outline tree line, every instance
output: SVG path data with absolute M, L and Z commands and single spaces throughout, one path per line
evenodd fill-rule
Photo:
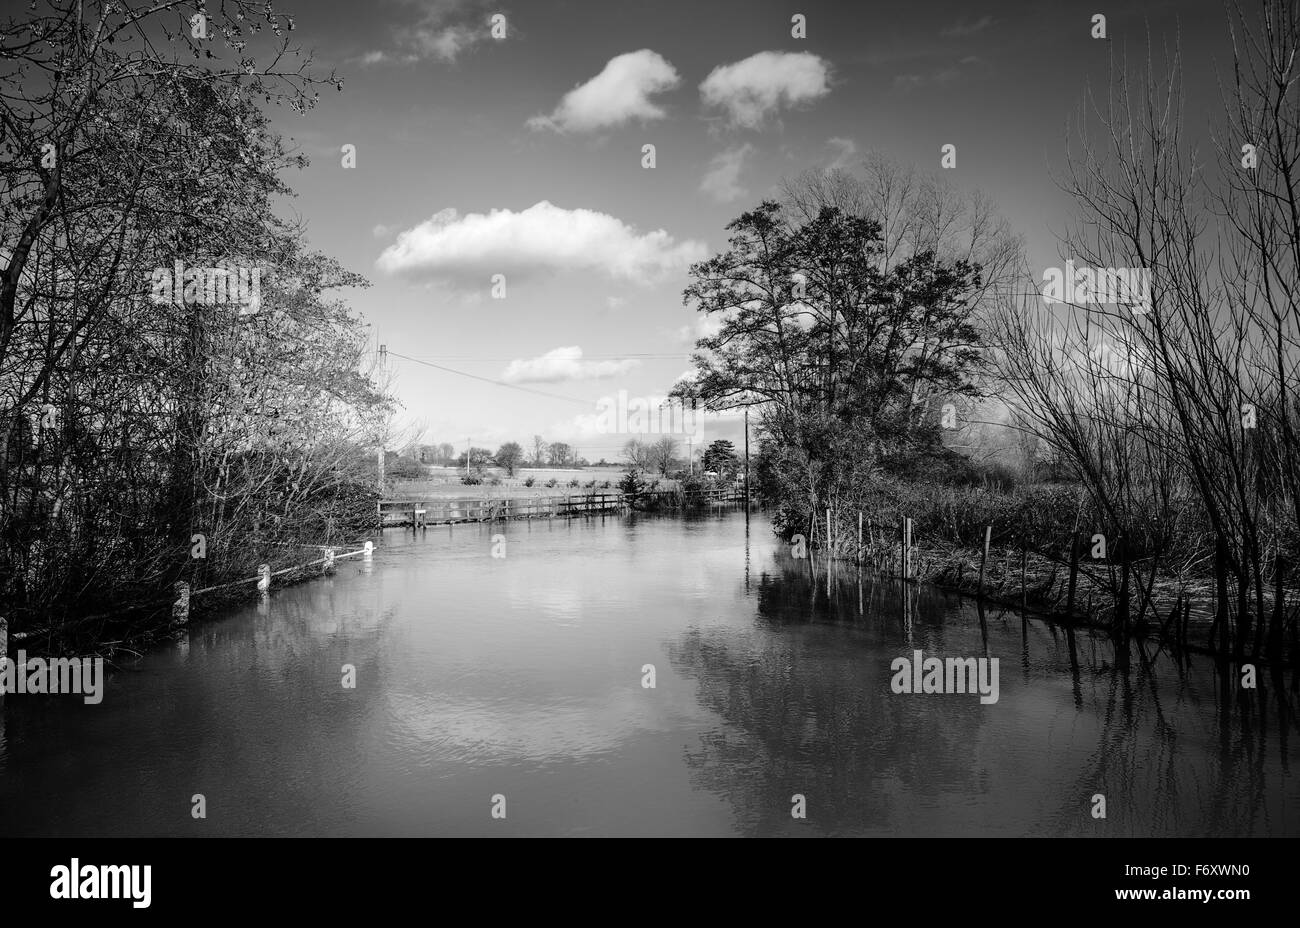
M 355 536 L 357 504 L 369 491 L 362 451 L 394 405 L 365 362 L 366 329 L 337 294 L 366 282 L 308 247 L 301 230 L 278 216 L 273 202 L 291 192 L 283 176 L 306 160 L 288 150 L 269 122 L 268 109 L 308 110 L 323 87 L 342 87 L 332 75 L 320 76 L 290 39 L 293 23 L 266 3 L 230 0 L 216 7 L 165 1 L 46 0 L 5 21 L 0 36 L 0 411 L 0 608 L 15 631 L 46 631 L 49 647 L 57 647 L 74 619 L 168 594 L 178 579 L 201 585 L 237 575 L 297 542 L 336 544 Z M 110 637 L 101 622 L 89 634 Z

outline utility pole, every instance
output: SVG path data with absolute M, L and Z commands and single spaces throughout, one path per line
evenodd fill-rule
M 750 502 L 749 465 L 749 438 L 748 409 L 744 409 L 744 453 L 745 457 L 744 474 L 745 501 L 746 511 L 748 512 Z

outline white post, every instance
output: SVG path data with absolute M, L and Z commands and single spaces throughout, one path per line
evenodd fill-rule
M 189 583 L 179 581 L 174 584 L 174 589 L 178 597 L 173 606 L 172 614 L 174 623 L 181 625 L 187 624 L 189 616 L 191 589 Z

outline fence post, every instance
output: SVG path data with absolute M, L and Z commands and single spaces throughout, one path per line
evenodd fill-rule
M 1027 607 L 1027 591 L 1026 582 L 1027 560 L 1027 550 L 1023 537 L 1021 540 L 1022 550 L 1021 576 L 1022 592 L 1021 603 L 1022 619 Z
M 1077 585 L 1077 580 L 1079 561 L 1079 534 L 1076 530 L 1071 537 L 1070 570 L 1067 594 L 1066 614 L 1068 618 L 1073 614 Z
M 977 594 L 981 597 L 984 595 L 984 585 L 985 573 L 991 538 L 991 524 L 986 529 L 985 533 L 981 559 Z
M 172 615 L 174 624 L 183 625 L 187 624 L 189 616 L 191 589 L 189 583 L 182 581 L 177 581 L 173 586 L 178 598 L 173 604 Z
M 900 572 L 902 579 L 906 580 L 908 577 L 907 564 L 908 566 L 908 549 L 909 545 L 908 530 L 908 520 L 906 516 L 902 516 L 900 526 L 900 537 L 901 541 L 900 550 Z

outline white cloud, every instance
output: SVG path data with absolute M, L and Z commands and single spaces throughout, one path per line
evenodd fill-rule
M 659 54 L 647 48 L 613 57 L 600 73 L 586 82 L 576 86 L 565 95 L 550 116 L 535 116 L 526 123 L 532 129 L 552 129 L 558 131 L 591 131 L 620 125 L 637 118 L 644 122 L 665 117 L 665 111 L 650 99 L 651 95 L 670 90 L 679 84 L 680 78 L 673 66 Z
M 392 230 L 387 225 L 379 224 L 373 227 L 372 232 L 372 236 L 377 239 L 387 237 Z
M 391 49 L 368 51 L 352 60 L 364 66 L 383 64 L 409 65 L 424 60 L 435 60 L 452 63 L 471 47 L 491 37 L 490 15 L 492 4 L 485 0 L 406 0 L 404 4 L 417 18 L 412 21 L 403 16 L 404 22 L 393 29 L 394 41 Z
M 725 312 L 719 313 L 699 314 L 691 324 L 679 327 L 675 334 L 679 343 L 693 348 L 699 339 L 716 336 L 721 330 L 726 317 L 732 314 Z
M 709 169 L 700 183 L 700 190 L 719 202 L 731 202 L 747 195 L 747 190 L 739 185 L 739 176 L 746 158 L 753 150 L 753 146 L 747 143 L 722 152 L 714 156 L 710 163 Z
M 851 139 L 836 137 L 827 139 L 827 145 L 833 152 L 832 160 L 828 164 L 824 170 L 828 173 L 835 170 L 842 170 L 852 166 L 858 150 L 856 143 Z
M 627 373 L 641 363 L 635 359 L 592 361 L 582 361 L 582 349 L 578 346 L 569 346 L 554 349 L 538 357 L 530 359 L 517 359 L 510 362 L 500 378 L 509 383 L 556 383 L 568 381 L 592 380 L 616 376 Z
M 419 280 L 443 282 L 459 289 L 488 288 L 493 274 L 506 274 L 507 286 L 513 281 L 555 272 L 598 272 L 617 279 L 643 284 L 702 260 L 707 253 L 704 243 L 693 240 L 676 241 L 665 229 L 642 233 L 609 214 L 583 209 L 564 209 L 544 200 L 518 213 L 505 209 L 459 215 L 455 209 L 444 209 L 419 225 L 400 233 L 396 241 L 382 252 L 376 263 L 379 270 Z
M 617 296 L 607 296 L 606 301 L 607 308 L 611 310 L 616 310 L 626 305 L 627 301 L 625 298 Z
M 829 93 L 829 64 L 815 54 L 764 51 L 734 63 L 715 68 L 699 87 L 704 104 L 725 109 L 733 126 L 757 129 L 782 106 L 790 106 L 816 99 Z

